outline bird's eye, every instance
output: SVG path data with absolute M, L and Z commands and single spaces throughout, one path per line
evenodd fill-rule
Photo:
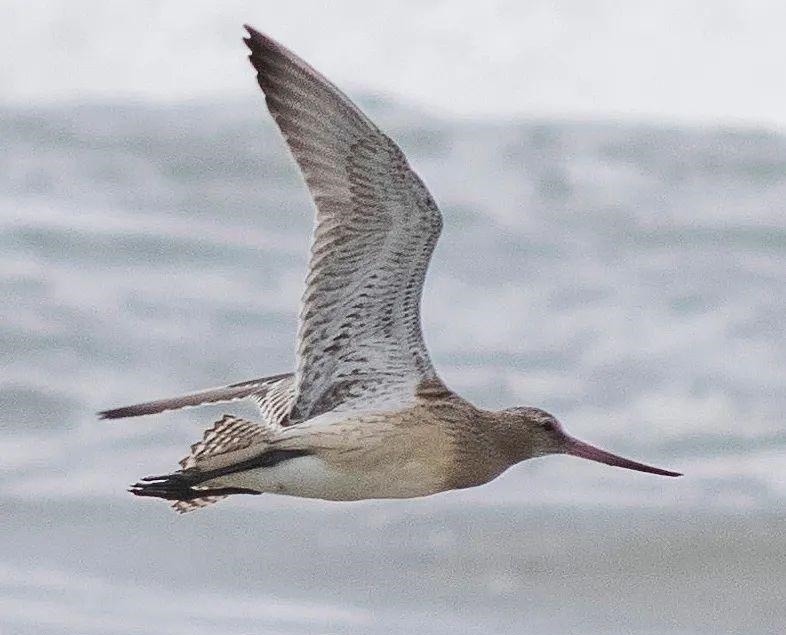
M 555 427 L 554 423 L 551 421 L 544 421 L 541 425 L 542 428 L 546 431 L 552 431 L 556 428 Z

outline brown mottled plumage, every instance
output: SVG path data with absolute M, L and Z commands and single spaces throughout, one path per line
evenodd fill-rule
M 426 270 L 442 226 L 442 217 L 434 200 L 397 145 L 330 82 L 287 48 L 247 26 L 251 62 L 269 108 L 299 167 L 316 206 L 316 225 L 300 317 L 296 372 L 102 412 L 104 419 L 137 416 L 211 403 L 253 398 L 261 408 L 261 424 L 225 415 L 191 449 L 178 472 L 144 479 L 130 489 L 134 494 L 171 500 L 179 513 L 201 508 L 230 494 L 276 493 L 335 500 L 414 497 L 486 483 L 519 461 L 548 454 L 565 453 L 621 467 L 669 476 L 678 474 L 617 457 L 567 436 L 553 416 L 537 408 L 521 407 L 494 412 L 480 409 L 453 393 L 441 382 L 430 360 L 420 328 L 420 301 Z

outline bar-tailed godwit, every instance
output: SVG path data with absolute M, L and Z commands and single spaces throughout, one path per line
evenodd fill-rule
M 245 40 L 266 102 L 301 171 L 315 203 L 317 220 L 299 323 L 296 371 L 100 413 L 109 419 L 150 414 L 192 406 L 244 399 L 254 400 L 262 411 L 256 423 L 226 415 L 208 430 L 173 474 L 145 478 L 131 487 L 132 494 L 170 499 L 178 512 L 197 509 L 231 494 L 274 493 L 333 500 L 416 497 L 486 483 L 520 461 L 550 454 L 567 454 L 624 468 L 668 476 L 680 474 L 618 457 L 569 436 L 553 415 L 534 407 L 516 407 L 494 412 L 477 407 L 445 387 L 433 367 L 420 330 L 420 299 L 427 267 L 442 226 L 442 217 L 434 200 L 397 145 L 328 80 L 288 49 L 250 27 Z

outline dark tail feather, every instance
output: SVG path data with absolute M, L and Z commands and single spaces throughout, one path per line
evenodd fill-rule
M 235 487 L 201 488 L 195 488 L 195 480 L 181 473 L 172 473 L 174 474 L 144 478 L 130 487 L 128 491 L 136 496 L 161 498 L 166 500 L 179 501 L 189 501 L 209 497 L 236 494 L 257 494 L 261 493 L 250 489 Z
M 171 410 L 223 402 L 233 401 L 259 395 L 263 396 L 268 388 L 279 381 L 293 377 L 291 373 L 287 373 L 238 383 L 223 387 L 210 389 L 171 398 L 142 403 L 100 412 L 99 417 L 103 419 L 113 419 L 153 414 Z
M 167 500 L 174 501 L 173 507 L 177 512 L 182 513 L 202 508 L 231 494 L 249 494 L 256 495 L 262 492 L 240 487 L 210 487 L 199 486 L 221 476 L 263 467 L 270 467 L 293 458 L 308 455 L 310 451 L 299 449 L 271 450 L 245 460 L 216 469 L 205 471 L 194 468 L 189 468 L 170 474 L 145 477 L 130 487 L 128 491 L 136 496 L 161 498 Z

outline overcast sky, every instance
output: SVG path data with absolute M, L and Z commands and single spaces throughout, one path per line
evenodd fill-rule
M 244 59 L 240 25 L 246 21 L 288 45 L 348 91 L 367 90 L 398 97 L 431 110 L 465 116 L 506 115 L 645 119 L 764 124 L 786 128 L 786 3 L 781 1 L 667 0 L 634 1 L 570 0 L 561 1 L 367 0 L 318 1 L 304 0 L 125 0 L 0 0 L 0 102 L 26 103 L 56 100 L 123 98 L 170 101 L 205 96 L 239 97 L 253 89 L 250 70 Z

